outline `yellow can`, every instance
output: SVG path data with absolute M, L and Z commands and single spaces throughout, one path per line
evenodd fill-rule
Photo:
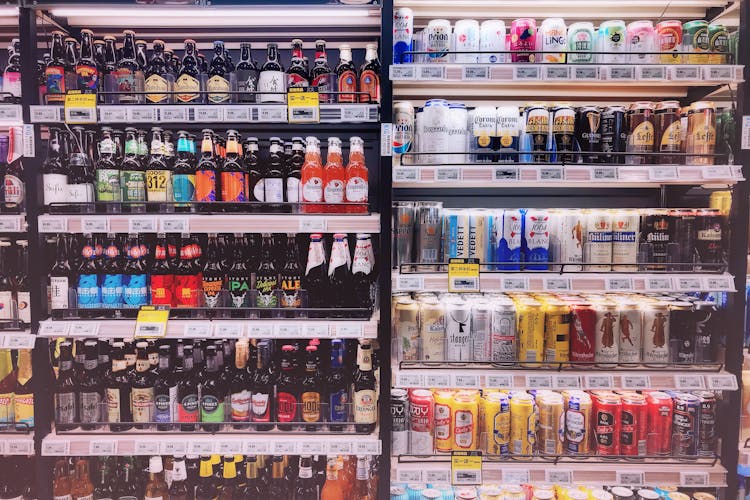
M 709 208 L 718 209 L 724 217 L 728 217 L 730 212 L 732 201 L 732 196 L 731 191 L 714 191 L 710 194 L 709 201 Z
M 510 453 L 517 455 L 533 455 L 536 447 L 536 432 L 537 416 L 534 404 L 534 399 L 531 395 L 524 393 L 515 393 L 510 401 L 511 426 Z
M 544 313 L 541 302 L 533 300 L 520 300 L 516 302 L 516 308 L 519 362 L 520 360 L 522 366 L 528 366 L 532 367 L 537 366 L 539 362 L 543 361 L 544 345 Z
M 475 450 L 479 448 L 478 435 L 479 429 L 478 425 L 479 403 L 479 395 L 478 391 L 459 391 L 453 396 L 452 414 L 452 418 L 451 422 L 453 439 L 453 450 Z
M 491 455 L 507 455 L 509 452 L 509 445 L 511 421 L 510 410 L 510 399 L 507 394 L 496 392 L 485 395 L 480 402 L 480 431 L 484 436 L 483 445 L 483 451 Z
M 544 361 L 550 363 L 569 362 L 569 356 L 570 307 L 562 301 L 550 300 L 545 302 L 543 307 L 545 319 L 544 328 L 545 339 Z
M 505 492 L 505 500 L 526 500 L 526 494 L 522 486 L 514 484 L 510 484 L 504 486 Z
M 452 412 L 454 403 L 453 398 L 454 392 L 450 390 L 438 390 L 434 392 L 434 433 L 435 447 L 438 452 L 450 452 L 452 448 L 452 423 L 453 417 Z
M 565 421 L 564 402 L 563 397 L 558 393 L 550 392 L 537 395 L 536 402 L 538 408 L 539 420 L 537 434 L 537 440 L 540 453 L 551 455 L 561 455 L 563 452 L 563 448 L 565 429 Z

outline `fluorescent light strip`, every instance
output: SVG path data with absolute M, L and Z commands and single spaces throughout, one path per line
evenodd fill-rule
M 18 16 L 18 7 L 8 6 L 4 6 L 0 7 L 0 16 L 4 17 L 7 16 Z
M 70 8 L 63 7 L 50 9 L 52 15 L 62 17 L 85 17 L 116 18 L 122 16 L 142 18 L 148 18 L 158 15 L 161 19 L 178 18 L 209 18 L 228 17 L 241 18 L 299 16 L 310 17 L 370 17 L 370 9 L 343 8 L 339 7 L 327 9 L 296 7 L 298 8 L 257 9 L 252 7 L 244 9 L 180 8 L 171 8 L 157 7 L 145 8 L 141 7 L 137 8 Z

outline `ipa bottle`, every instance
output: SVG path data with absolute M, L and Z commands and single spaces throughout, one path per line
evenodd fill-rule
M 151 202 L 172 202 L 172 172 L 169 166 L 166 154 L 166 143 L 164 142 L 163 131 L 160 127 L 152 127 L 151 132 L 150 153 L 148 160 L 146 174 L 146 180 L 147 200 Z
M 263 234 L 262 244 L 261 259 L 256 274 L 255 284 L 256 294 L 256 307 L 261 308 L 274 308 L 278 307 L 278 300 L 277 291 L 279 283 L 279 274 L 274 265 L 273 252 L 273 244 L 270 234 Z
M 207 128 L 202 131 L 203 137 L 201 147 L 201 156 L 196 167 L 195 177 L 196 201 L 201 202 L 213 202 L 217 201 L 217 161 L 214 155 L 214 151 L 213 132 Z
M 258 83 L 258 91 L 260 92 L 258 102 L 264 103 L 269 102 L 284 103 L 286 100 L 286 77 L 284 69 L 279 60 L 278 45 L 270 42 L 267 46 L 267 58 L 261 68 Z
M 138 151 L 139 147 L 136 128 L 129 127 L 125 129 L 125 139 L 124 154 L 120 174 L 120 184 L 122 191 L 122 196 L 121 198 L 123 202 L 137 202 L 146 200 L 146 176 L 145 167 L 141 162 Z
M 280 305 L 283 308 L 297 308 L 302 307 L 302 299 L 300 294 L 302 277 L 302 271 L 299 262 L 299 251 L 295 234 L 287 234 L 286 251 L 286 257 L 285 262 L 280 272 L 280 286 L 281 290 Z
M 239 103 L 252 103 L 256 102 L 256 93 L 258 84 L 259 70 L 256 63 L 252 57 L 251 44 L 248 42 L 242 42 L 240 45 L 240 61 L 236 67 L 237 89 L 239 93 L 237 99 Z
M 146 102 L 156 104 L 168 104 L 172 102 L 172 94 L 174 78 L 169 72 L 164 52 L 165 46 L 163 40 L 153 40 L 153 55 L 145 71 L 145 80 Z
M 175 202 L 191 202 L 195 200 L 195 186 L 196 182 L 195 165 L 195 157 L 193 153 L 194 145 L 186 131 L 178 131 L 177 136 L 176 159 L 174 165 L 174 172 L 172 176 L 172 193 Z
M 234 130 L 227 131 L 226 155 L 221 170 L 221 197 L 222 201 L 232 203 L 242 203 L 248 200 L 246 191 L 246 186 L 244 168 L 242 155 L 240 150 L 239 133 Z

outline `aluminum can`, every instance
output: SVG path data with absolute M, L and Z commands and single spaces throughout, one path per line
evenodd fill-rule
M 519 150 L 519 138 L 521 123 L 521 116 L 517 106 L 499 106 L 497 109 L 497 126 L 498 148 L 499 153 L 498 162 L 503 163 L 511 163 L 520 161 L 518 155 L 516 154 Z
M 716 452 L 717 436 L 717 402 L 714 393 L 709 391 L 702 391 L 697 394 L 700 399 L 699 428 L 698 441 L 698 455 L 703 456 L 714 456 Z
M 647 20 L 639 20 L 628 24 L 626 32 L 626 42 L 630 56 L 630 62 L 633 64 L 649 64 L 657 62 L 657 58 L 655 54 L 645 54 L 648 52 L 656 52 L 656 35 L 652 21 Z
M 445 346 L 446 338 L 444 305 L 437 297 L 433 296 L 420 298 L 419 303 L 419 314 L 418 318 L 419 330 L 419 335 L 421 343 L 421 359 L 428 361 L 443 361 L 445 357 Z
M 626 155 L 625 164 L 636 165 L 648 164 L 651 160 L 651 156 L 648 153 L 654 152 L 655 132 L 654 104 L 651 102 L 637 102 L 630 105 L 626 116 L 629 133 L 628 132 L 626 151 L 635 154 L 631 155 Z
M 517 327 L 518 337 L 518 358 L 522 366 L 526 366 L 524 363 L 532 363 L 527 366 L 537 366 L 543 360 L 544 350 L 544 314 L 541 303 L 534 300 L 520 300 L 516 302 Z
M 417 270 L 432 271 L 437 271 L 434 265 L 440 262 L 440 252 L 442 241 L 442 202 L 428 201 L 422 201 L 416 203 L 416 225 L 415 234 L 417 235 L 416 246 L 416 258 L 418 263 L 423 264 L 434 264 L 427 266 L 417 266 Z
M 490 211 L 482 209 L 475 209 L 469 217 L 469 245 L 468 250 L 469 258 L 477 258 L 482 263 L 486 262 L 489 250 L 490 242 L 490 237 L 492 218 Z
M 567 363 L 570 358 L 570 344 L 569 340 L 570 332 L 570 307 L 564 302 L 555 300 L 544 302 L 543 308 L 545 315 L 545 350 L 544 361 L 547 363 Z
M 678 53 L 682 51 L 683 39 L 682 23 L 677 20 L 667 20 L 657 23 L 656 28 L 656 49 L 660 52 L 672 52 L 675 54 L 661 54 L 658 60 L 663 64 L 679 64 L 683 62 L 683 56 Z
M 667 256 L 670 263 L 667 270 L 693 271 L 696 258 L 696 251 L 697 221 L 698 211 L 694 209 L 677 209 L 668 211 L 668 213 L 673 223 L 673 230 L 674 238 L 669 244 L 667 252 Z M 676 256 L 671 255 L 676 252 Z
M 724 232 L 724 218 L 718 210 L 710 209 L 696 211 L 696 228 L 695 251 L 698 263 L 694 270 L 704 270 L 717 271 L 716 266 L 709 266 L 712 264 L 720 264 L 724 262 L 723 254 L 724 252 L 723 244 Z M 709 264 L 705 266 L 702 264 Z
M 452 36 L 451 23 L 445 19 L 434 19 L 430 21 L 425 29 L 425 44 L 424 51 L 428 52 L 427 61 L 433 63 L 445 63 L 449 62 Z
M 523 213 L 523 235 L 522 244 L 524 268 L 528 270 L 547 270 L 549 259 L 549 215 L 548 211 L 528 209 L 520 211 Z
M 404 263 L 414 262 L 413 250 L 414 246 L 415 210 L 416 202 L 394 202 L 393 207 L 393 236 L 392 234 L 393 246 L 394 266 L 398 269 Z
M 394 311 L 395 332 L 400 344 L 400 359 L 406 361 L 415 361 L 420 359 L 419 338 L 418 313 L 418 304 L 411 297 L 405 296 L 397 299 Z
M 640 456 L 646 454 L 647 418 L 647 407 L 646 398 L 640 394 L 632 393 L 621 395 L 620 434 L 619 438 L 620 448 L 620 454 L 630 456 Z
M 715 334 L 721 331 L 723 324 L 721 319 L 720 312 L 716 307 L 715 303 L 707 301 L 698 301 L 694 303 L 696 315 L 696 349 L 695 362 L 701 364 L 707 364 L 715 362 L 716 358 L 714 351 L 714 345 L 713 338 Z
M 480 29 L 479 22 L 473 19 L 463 19 L 455 22 L 454 29 L 454 62 L 464 64 L 474 64 L 478 62 L 479 54 L 477 53 L 480 49 Z M 473 52 L 464 54 L 459 52 Z
M 671 327 L 669 319 L 669 308 L 666 302 L 655 302 L 651 303 L 645 303 L 641 306 L 643 315 L 643 352 L 642 359 L 645 364 L 654 364 L 661 365 L 669 362 L 669 347 L 670 331 Z
M 707 156 L 715 153 L 716 143 L 716 108 L 714 103 L 709 101 L 698 101 L 691 104 L 688 110 L 687 118 L 686 153 L 691 156 L 686 156 L 686 164 L 691 165 L 714 165 L 714 158 L 711 156 Z
M 450 162 L 454 158 L 450 155 L 437 154 L 451 151 L 451 138 L 449 133 L 450 125 L 450 107 L 447 101 L 440 99 L 429 99 L 421 111 L 415 117 L 416 132 L 415 139 L 418 143 L 417 151 L 430 154 L 420 155 L 419 160 L 420 164 L 432 164 L 444 162 Z
M 687 56 L 687 64 L 708 64 L 709 60 L 709 56 L 704 53 L 709 51 L 710 47 L 708 28 L 708 22 L 704 20 L 696 20 L 683 23 L 683 51 L 689 53 Z
M 444 247 L 445 254 L 444 259 L 446 261 L 451 258 L 469 258 L 469 213 L 465 210 L 443 210 L 443 219 L 444 225 L 443 234 L 445 242 Z
M 513 303 L 510 299 L 504 297 L 496 299 L 491 302 L 491 329 L 490 333 L 491 343 L 491 362 L 515 362 L 517 359 L 517 354 L 518 340 L 517 336 L 515 307 Z
M 646 451 L 648 455 L 669 455 L 671 451 L 671 441 L 673 413 L 673 400 L 666 392 L 654 391 L 646 394 L 647 410 L 647 436 Z
M 543 20 L 537 35 L 537 46 L 541 51 L 541 63 L 563 64 L 566 62 L 567 36 L 567 27 L 563 18 L 548 18 Z
M 495 106 L 479 106 L 469 112 L 470 138 L 469 150 L 473 153 L 472 157 L 472 161 L 480 163 L 489 163 L 494 161 L 496 157 L 491 154 L 499 149 L 499 139 L 497 133 L 497 112 Z
M 670 352 L 668 361 L 676 363 L 695 363 L 695 357 L 697 324 L 696 326 L 697 315 L 690 302 L 671 302 L 669 308 L 670 339 L 669 344 Z
M 568 105 L 562 105 L 552 108 L 552 127 L 553 149 L 555 156 L 555 162 L 572 163 L 575 161 L 575 135 L 576 113 L 572 106 Z
M 620 454 L 620 441 L 622 404 L 619 396 L 615 394 L 609 393 L 607 394 L 601 394 L 593 398 L 594 418 L 594 437 L 596 445 L 596 454 L 606 456 Z
M 593 304 L 596 312 L 596 336 L 594 360 L 600 366 L 612 366 L 618 363 L 619 359 L 619 343 L 616 337 L 617 333 L 617 324 L 618 316 L 616 304 L 609 302 L 597 302 Z
M 398 158 L 402 158 L 402 164 L 410 164 L 412 159 L 408 156 L 404 158 L 400 156 L 404 153 L 407 153 L 413 149 L 414 138 L 415 114 L 414 108 L 411 102 L 401 101 L 394 103 L 393 134 L 392 151 L 394 156 Z M 403 160 L 408 159 L 408 161 Z
M 681 152 L 682 131 L 680 112 L 681 107 L 679 101 L 664 101 L 657 103 L 655 110 L 655 150 L 660 153 L 677 153 Z M 661 164 L 677 164 L 682 162 L 681 156 L 661 155 L 654 159 Z
M 420 389 L 415 389 L 410 391 L 409 405 L 409 421 L 410 425 L 409 444 L 410 453 L 418 455 L 429 455 L 433 453 L 434 418 L 434 401 L 432 393 L 428 390 Z
M 445 303 L 446 341 L 446 348 L 445 355 L 446 361 L 471 361 L 472 357 L 473 345 L 471 341 L 471 304 L 465 301 L 461 298 L 449 298 Z
M 635 496 L 633 490 L 630 488 L 622 486 L 615 486 L 610 489 L 610 493 L 612 496 L 613 500 L 635 500 Z
M 571 307 L 570 340 L 570 359 L 574 362 L 590 362 L 594 361 L 595 342 L 596 333 L 596 313 L 590 303 L 573 303 Z
M 612 270 L 622 272 L 633 272 L 638 270 L 637 260 L 639 241 L 640 217 L 637 211 L 627 210 L 617 210 L 612 212 Z
M 584 270 L 589 271 L 609 271 L 611 268 L 612 256 L 612 216 L 608 210 L 589 210 L 585 216 L 584 251 Z
M 397 388 L 391 389 L 391 414 L 392 420 L 391 449 L 393 456 L 404 455 L 409 453 L 408 447 L 409 443 L 409 415 L 408 394 L 406 390 Z
M 452 426 L 453 418 L 454 392 L 450 390 L 436 390 L 434 394 L 435 407 L 434 411 L 435 417 L 434 427 L 435 449 L 439 452 L 450 452 L 452 448 L 453 431 Z
M 582 391 L 564 391 L 563 396 L 565 400 L 565 451 L 569 454 L 582 454 L 586 455 L 592 453 L 593 449 L 592 440 L 592 401 L 590 395 Z
M 511 426 L 510 399 L 506 394 L 498 392 L 493 392 L 485 395 L 480 402 L 481 428 L 481 432 L 484 433 L 486 445 L 483 450 L 488 454 L 497 455 L 505 455 L 509 454 L 509 447 Z
M 596 44 L 594 25 L 590 22 L 577 22 L 572 24 L 568 27 L 567 40 L 567 47 L 569 52 L 579 52 L 574 54 L 568 54 L 568 62 L 573 63 L 589 64 L 596 62 L 593 53 Z
M 597 163 L 602 160 L 600 154 L 602 146 L 601 142 L 602 136 L 601 120 L 602 116 L 600 109 L 595 106 L 584 106 L 579 108 L 576 114 L 575 130 L 576 136 L 576 142 L 581 153 L 582 159 L 584 163 Z
M 505 51 L 505 41 L 506 29 L 504 21 L 496 19 L 482 21 L 480 28 L 480 51 L 484 53 L 479 54 L 479 62 L 485 64 L 506 63 L 506 54 L 501 53 Z
M 598 52 L 613 52 L 616 54 L 600 54 L 598 58 L 598 63 L 626 63 L 628 59 L 627 53 L 628 49 L 626 42 L 626 25 L 624 21 L 620 20 L 611 20 L 600 23 L 598 30 Z
M 536 404 L 538 408 L 539 418 L 537 429 L 537 441 L 540 454 L 557 455 L 563 454 L 563 447 L 565 436 L 565 420 L 564 401 L 561 394 L 553 392 L 537 395 Z
M 619 346 L 619 363 L 625 365 L 633 365 L 641 362 L 641 355 L 643 339 L 641 310 L 636 302 L 625 302 L 619 301 L 619 317 L 618 326 L 619 334 L 618 338 Z
M 468 151 L 469 123 L 468 110 L 465 104 L 458 102 L 449 102 L 448 126 L 447 133 L 449 142 L 443 145 L 445 149 L 449 154 L 443 154 L 441 162 L 446 163 L 465 163 L 470 161 L 469 156 L 464 153 Z M 460 153 L 455 153 L 458 146 Z
M 491 360 L 491 332 L 492 310 L 491 302 L 483 298 L 480 298 L 472 301 L 471 320 L 471 335 L 473 347 L 473 361 L 483 362 L 487 362 Z
M 623 154 L 605 154 L 608 153 L 622 153 L 626 151 L 627 143 L 627 134 L 628 130 L 625 121 L 626 112 L 624 106 L 611 106 L 603 109 L 601 120 L 602 141 L 601 146 L 604 154 L 602 159 L 606 163 L 623 164 L 625 159 Z
M 433 488 L 428 488 L 421 492 L 420 500 L 435 500 L 442 499 L 443 496 L 441 491 Z
M 701 399 L 697 396 L 687 393 L 680 393 L 674 396 L 673 407 L 672 442 L 672 455 L 676 457 L 689 457 L 696 456 L 698 452 L 698 443 L 700 428 Z
M 496 231 L 498 240 L 497 255 L 497 262 L 504 263 L 499 265 L 499 269 L 504 270 L 519 270 L 521 258 L 521 243 L 522 227 L 524 214 L 519 210 L 504 210 L 501 217 L 497 218 L 497 227 Z
M 584 218 L 582 213 L 578 210 L 557 209 L 550 212 L 549 228 L 551 228 L 549 250 L 551 262 L 561 263 L 550 266 L 553 271 L 573 272 L 582 270 Z
M 708 59 L 708 64 L 727 64 L 727 55 L 729 52 L 729 34 L 725 25 L 711 23 L 708 27 L 709 52 L 719 52 L 722 54 L 709 54 Z
M 525 123 L 525 132 L 530 138 L 531 143 L 532 159 L 534 163 L 549 163 L 548 146 L 550 135 L 550 113 L 545 105 L 537 104 L 527 106 L 524 111 Z
M 414 17 L 412 9 L 404 7 L 394 9 L 393 20 L 393 64 L 409 63 L 413 62 L 413 55 L 405 53 L 414 50 L 413 41 L 414 30 L 413 25 Z
M 534 406 L 534 399 L 531 395 L 524 393 L 516 393 L 510 400 L 510 416 L 511 420 L 510 431 L 510 453 L 514 455 L 532 455 L 536 450 L 536 438 L 537 416 Z
M 520 18 L 512 21 L 510 28 L 510 40 L 511 62 L 515 63 L 522 62 L 535 62 L 535 55 L 537 31 L 536 22 L 533 18 Z
M 646 270 L 666 270 L 666 265 L 668 261 L 668 252 L 669 244 L 673 242 L 675 237 L 674 228 L 674 219 L 665 212 L 642 215 L 641 224 L 639 254 L 639 261 L 646 264 L 642 267 Z
M 478 418 L 479 412 L 479 395 L 478 391 L 460 391 L 454 394 L 452 415 L 453 441 L 452 446 L 454 450 L 474 450 L 479 449 L 479 442 L 478 438 L 479 428 Z

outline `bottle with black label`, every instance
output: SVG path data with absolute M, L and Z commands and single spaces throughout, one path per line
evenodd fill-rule
M 240 61 L 237 65 L 235 71 L 237 83 L 237 102 L 242 103 L 252 103 L 256 102 L 256 92 L 258 87 L 259 71 L 258 67 L 252 56 L 251 44 L 243 41 L 240 45 Z
M 282 140 L 278 137 L 271 137 L 268 161 L 264 178 L 264 185 L 265 201 L 268 203 L 282 203 L 284 200 L 284 180 L 283 173 L 285 160 Z
M 270 234 L 263 234 L 261 256 L 260 263 L 256 272 L 255 286 L 256 290 L 256 307 L 261 308 L 274 308 L 278 307 L 278 301 L 277 290 L 279 287 L 279 274 L 275 267 L 272 254 L 273 248 L 272 238 Z
M 103 421 L 102 416 L 103 389 L 101 380 L 98 371 L 98 364 L 97 341 L 85 341 L 85 350 L 84 371 L 80 381 L 78 403 L 80 410 L 80 416 L 81 428 L 84 430 L 93 430 L 99 428 L 99 424 Z

